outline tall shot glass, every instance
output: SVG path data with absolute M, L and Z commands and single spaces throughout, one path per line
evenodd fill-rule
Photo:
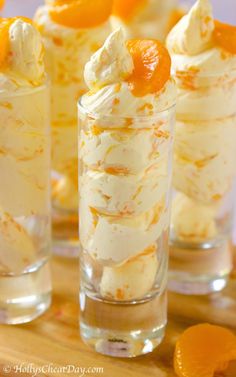
M 90 113 L 79 103 L 79 149 L 80 237 L 82 248 L 80 258 L 80 326 L 82 339 L 99 353 L 120 357 L 132 357 L 150 352 L 163 340 L 167 319 L 166 294 L 170 197 L 172 145 L 175 108 L 170 108 L 165 111 L 146 117 L 125 118 L 114 116 L 102 116 Z
M 7 95 L 0 94 L 0 178 L 1 182 L 0 189 L 0 323 L 11 324 L 17 324 L 31 321 L 42 313 L 49 307 L 51 300 L 51 287 L 49 267 L 48 262 L 50 246 L 50 141 L 49 114 L 49 95 L 48 84 L 32 89 L 19 89 L 14 93 Z
M 171 290 L 186 294 L 206 294 L 221 290 L 226 286 L 232 267 L 232 252 L 230 245 L 232 230 L 236 155 L 235 151 L 236 129 L 236 72 L 226 72 L 216 74 L 204 74 L 185 72 L 176 72 L 176 79 L 179 92 L 179 100 L 177 108 L 177 118 L 175 135 L 173 184 L 175 189 L 172 211 L 170 246 L 170 277 L 169 286 Z

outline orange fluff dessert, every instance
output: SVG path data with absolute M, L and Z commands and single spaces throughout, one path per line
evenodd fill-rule
M 172 136 L 172 123 L 167 110 L 175 104 L 175 85 L 170 76 L 171 60 L 166 48 L 157 40 L 147 39 L 126 40 L 122 30 L 118 29 L 109 36 L 102 48 L 95 53 L 85 67 L 85 79 L 90 91 L 82 97 L 81 108 L 89 112 L 84 128 L 82 114 L 79 150 L 79 156 L 81 165 L 80 188 L 80 238 L 83 252 L 93 260 L 93 264 L 101 273 L 97 288 L 100 295 L 109 299 L 123 301 L 142 298 L 152 290 L 158 277 L 162 281 L 164 272 L 163 264 L 166 259 L 165 250 L 162 241 L 167 238 L 169 218 L 168 203 L 169 172 L 168 167 Z M 163 111 L 165 116 L 157 116 Z
M 0 17 L 0 112 L 1 116 L 0 133 L 0 173 L 1 177 L 0 198 L 0 272 L 6 274 L 20 274 L 28 269 L 48 252 L 50 231 L 48 214 L 50 205 L 49 198 L 49 177 L 50 173 L 49 152 L 49 130 L 47 129 L 49 116 L 48 95 L 45 83 L 46 78 L 43 58 L 44 54 L 40 34 L 28 19 L 18 17 L 8 19 Z M 39 220 L 40 224 L 40 233 L 35 227 Z
M 52 168 L 57 174 L 57 179 L 53 187 L 53 200 L 56 207 L 77 213 L 78 205 L 78 189 L 77 185 L 78 177 L 77 148 L 77 100 L 86 90 L 83 74 L 84 65 L 89 59 L 92 54 L 101 46 L 109 32 L 110 28 L 108 19 L 111 12 L 112 4 L 111 0 L 47 0 L 45 5 L 38 9 L 35 16 L 35 21 L 39 30 L 42 34 L 46 55 L 46 69 L 51 79 L 52 85 L 51 93 L 52 99 L 51 123 L 52 125 Z
M 184 15 L 184 10 L 178 7 L 178 0 L 114 0 L 112 22 L 114 28 L 121 26 L 125 29 L 126 33 L 129 38 L 155 38 L 163 41 L 171 27 Z
M 233 199 L 233 187 L 236 173 L 235 162 L 236 116 L 236 55 L 235 51 L 236 37 L 236 27 L 223 24 L 213 19 L 212 7 L 209 0 L 198 0 L 186 16 L 184 16 L 168 35 L 167 46 L 172 58 L 172 64 L 178 88 L 177 119 L 175 137 L 173 183 L 176 193 L 173 203 L 172 218 L 172 239 L 174 244 L 171 262 L 172 267 L 192 276 L 205 276 L 205 279 L 216 277 L 225 279 L 232 267 L 231 255 L 228 246 L 231 230 Z M 185 247 L 185 252 L 179 250 Z

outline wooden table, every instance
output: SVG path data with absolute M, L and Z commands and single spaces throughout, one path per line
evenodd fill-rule
M 41 317 L 30 324 L 15 326 L 0 326 L 0 377 L 7 376 L 12 377 L 17 375 L 25 377 L 33 374 L 15 372 L 14 366 L 24 363 L 31 364 L 35 367 L 52 363 L 55 367 L 70 365 L 77 367 L 97 367 L 103 368 L 103 373 L 86 374 L 85 376 L 120 377 L 175 377 L 172 365 L 174 347 L 177 338 L 182 331 L 190 325 L 199 322 L 208 322 L 220 324 L 236 329 L 236 280 L 232 278 L 228 287 L 221 293 L 214 294 L 209 297 L 187 297 L 171 293 L 169 295 L 169 322 L 165 339 L 162 345 L 158 348 L 152 354 L 128 360 L 122 359 L 114 359 L 97 354 L 83 344 L 79 336 L 78 325 L 79 312 L 78 307 L 78 262 L 54 257 L 52 263 L 53 285 L 54 285 L 53 300 L 50 310 Z M 83 375 L 78 373 L 65 373 L 61 372 L 49 373 L 37 373 L 37 376 L 64 376 Z M 236 364 L 232 364 L 225 376 L 230 377 L 236 377 Z M 11 366 L 11 372 L 9 367 L 8 373 L 4 373 L 3 365 Z

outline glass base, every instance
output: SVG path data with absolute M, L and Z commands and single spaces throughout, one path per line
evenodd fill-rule
M 215 245 L 208 244 L 196 245 L 173 243 L 170 246 L 169 280 L 168 286 L 169 290 L 174 291 L 178 293 L 190 295 L 203 295 L 221 291 L 227 284 L 230 273 L 232 269 L 232 252 L 230 246 L 227 241 L 223 241 L 222 243 Z
M 228 282 L 228 278 L 229 278 L 228 274 L 224 276 L 206 277 L 208 276 L 198 276 L 194 277 L 194 276 L 183 273 L 173 272 L 169 272 L 169 278 L 168 289 L 177 293 L 189 295 L 204 295 L 216 292 L 223 290 L 226 286 Z
M 108 356 L 130 358 L 135 357 L 149 353 L 153 351 L 162 341 L 164 337 L 165 333 L 165 324 L 161 327 L 146 332 L 137 330 L 138 331 L 126 332 L 110 331 L 103 329 L 90 327 L 85 325 L 81 322 L 80 329 L 81 337 L 85 343 L 91 347 L 97 352 Z
M 55 209 L 54 207 L 53 211 L 52 222 L 52 229 L 53 243 L 52 247 L 55 254 L 61 256 L 71 258 L 77 258 L 79 255 L 79 251 L 80 245 L 78 237 L 78 217 L 75 213 L 63 210 Z
M 160 295 L 155 296 L 146 301 L 130 302 L 125 303 L 104 301 L 96 298 L 91 298 L 82 291 L 80 295 L 81 314 L 80 315 L 80 326 L 81 336 L 85 343 L 92 347 L 96 352 L 115 357 L 121 357 L 130 358 L 152 352 L 161 342 L 165 333 L 166 321 L 167 301 L 165 292 Z
M 51 284 L 49 263 L 47 262 L 37 270 L 17 276 L 8 276 L 0 275 L 0 324 L 20 324 L 30 322 L 45 312 L 49 307 L 51 303 Z

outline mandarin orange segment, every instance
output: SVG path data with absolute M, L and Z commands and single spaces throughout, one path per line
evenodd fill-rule
M 52 20 L 56 23 L 67 27 L 76 28 L 90 28 L 95 27 L 103 23 L 108 19 L 111 14 L 112 10 L 112 0 L 55 0 L 50 8 L 49 13 Z
M 126 21 L 130 19 L 138 10 L 144 6 L 147 0 L 114 0 L 113 5 L 113 14 L 118 17 Z
M 222 22 L 216 20 L 215 23 L 215 27 L 213 36 L 215 41 L 217 45 L 224 49 L 233 54 L 236 54 L 236 26 L 233 26 L 228 24 L 220 23 Z
M 176 344 L 174 359 L 174 366 L 177 376 L 182 377 L 213 377 L 215 372 L 221 372 L 227 369 L 229 361 L 236 360 L 236 337 L 232 332 L 225 328 L 208 324 L 200 324 L 189 328 L 181 335 Z
M 170 78 L 171 60 L 169 54 L 167 50 L 162 44 L 162 43 L 156 40 L 143 40 L 136 39 L 132 40 L 127 40 L 127 47 L 132 56 L 134 65 L 134 69 L 132 73 L 127 80 L 129 84 L 131 90 L 134 95 L 138 97 L 144 96 L 148 94 L 153 94 L 161 90 L 169 79 Z

